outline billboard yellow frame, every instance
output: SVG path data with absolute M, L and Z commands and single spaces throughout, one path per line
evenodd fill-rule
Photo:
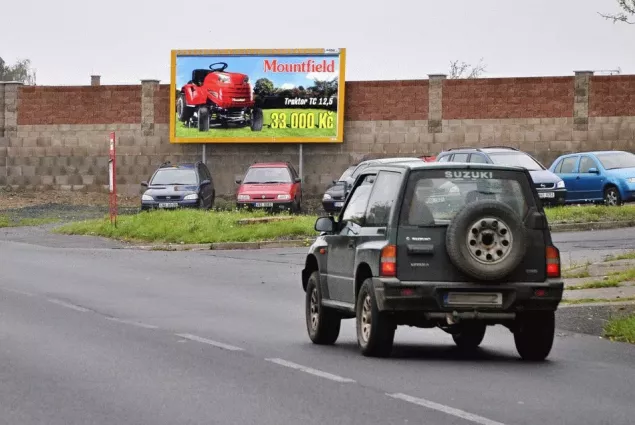
M 327 54 L 329 49 L 321 48 L 311 48 L 307 49 L 205 49 L 171 50 L 170 106 L 169 121 L 170 143 L 176 144 L 183 143 L 251 143 L 255 144 L 284 143 L 343 143 L 344 135 L 345 81 L 346 48 L 339 48 L 335 49 L 339 55 L 339 76 L 337 106 L 337 133 L 335 137 L 317 137 L 307 138 L 287 137 L 262 137 L 258 138 L 234 137 L 195 138 L 181 137 L 176 137 L 176 115 L 173 108 L 176 101 L 176 68 L 177 56 L 182 55 L 192 56 L 197 55 L 231 56 L 242 55 L 276 55 L 280 56 L 289 55 L 316 55 Z

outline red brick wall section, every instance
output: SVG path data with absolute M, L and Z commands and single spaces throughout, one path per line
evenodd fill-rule
M 612 116 L 635 116 L 635 75 L 624 75 L 622 76 L 594 76 L 590 79 L 589 102 L 589 117 Z
M 49 86 L 21 87 L 18 99 L 18 125 L 92 124 L 110 124 L 114 123 L 131 124 L 141 123 L 141 86 L 131 85 L 129 86 L 113 86 L 59 87 Z
M 465 79 L 445 80 L 443 87 L 443 119 L 494 119 L 517 118 L 557 118 L 573 116 L 574 91 L 574 77 L 537 77 L 533 78 L 478 79 L 472 80 Z
M 175 111 L 175 107 L 170 108 L 170 92 L 170 85 L 160 85 L 157 90 L 154 94 L 154 118 L 155 124 L 169 124 L 169 115 L 170 111 Z
M 409 81 L 380 81 L 346 82 L 346 93 L 345 116 L 346 120 L 354 121 L 363 120 L 424 120 L 428 119 L 429 102 L 428 97 L 428 80 L 411 80 Z

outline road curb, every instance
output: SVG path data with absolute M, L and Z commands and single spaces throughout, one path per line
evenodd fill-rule
M 603 230 L 623 228 L 635 227 L 635 220 L 630 221 L 606 222 L 569 223 L 559 223 L 550 225 L 550 230 L 553 232 L 585 231 Z
M 250 250 L 272 248 L 283 248 L 308 247 L 315 239 L 306 239 L 304 240 L 266 241 L 260 242 L 232 242 L 222 243 L 200 244 L 168 244 L 138 245 L 128 246 L 123 249 L 129 249 L 149 251 L 191 251 L 214 250 Z

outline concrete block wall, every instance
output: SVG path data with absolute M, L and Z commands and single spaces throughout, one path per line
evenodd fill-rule
M 372 157 L 436 154 L 445 149 L 466 146 L 510 145 L 532 153 L 547 166 L 561 153 L 581 150 L 616 149 L 635 151 L 635 75 L 617 76 L 596 76 L 585 70 L 568 77 L 508 78 L 502 79 L 447 80 L 444 75 L 432 75 L 423 80 L 346 82 L 345 140 L 343 144 L 308 144 L 303 147 L 305 189 L 308 195 L 318 195 L 350 164 Z M 27 87 L 12 83 L 0 83 L 0 185 L 29 188 L 79 190 L 103 190 L 107 182 L 108 138 L 111 131 L 117 132 L 118 188 L 126 194 L 139 194 L 141 182 L 163 161 L 193 161 L 202 158 L 202 145 L 169 144 L 168 120 L 174 109 L 169 103 L 169 85 L 146 79 L 140 85 L 118 86 L 101 86 L 94 76 L 89 87 Z M 234 181 L 254 161 L 288 161 L 298 167 L 298 145 L 208 144 L 206 148 L 207 164 L 214 174 L 218 195 L 233 196 L 236 188 Z

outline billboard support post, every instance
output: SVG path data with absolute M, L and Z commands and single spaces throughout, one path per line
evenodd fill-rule
M 117 226 L 117 202 L 116 179 L 116 161 L 115 132 L 110 132 L 109 157 L 109 206 L 110 220 L 112 225 L 113 223 L 116 228 Z
M 206 163 L 206 144 L 202 144 L 202 161 L 205 165 Z
M 302 184 L 304 180 L 303 169 L 303 145 L 301 142 L 299 145 L 299 176 L 301 180 Z

